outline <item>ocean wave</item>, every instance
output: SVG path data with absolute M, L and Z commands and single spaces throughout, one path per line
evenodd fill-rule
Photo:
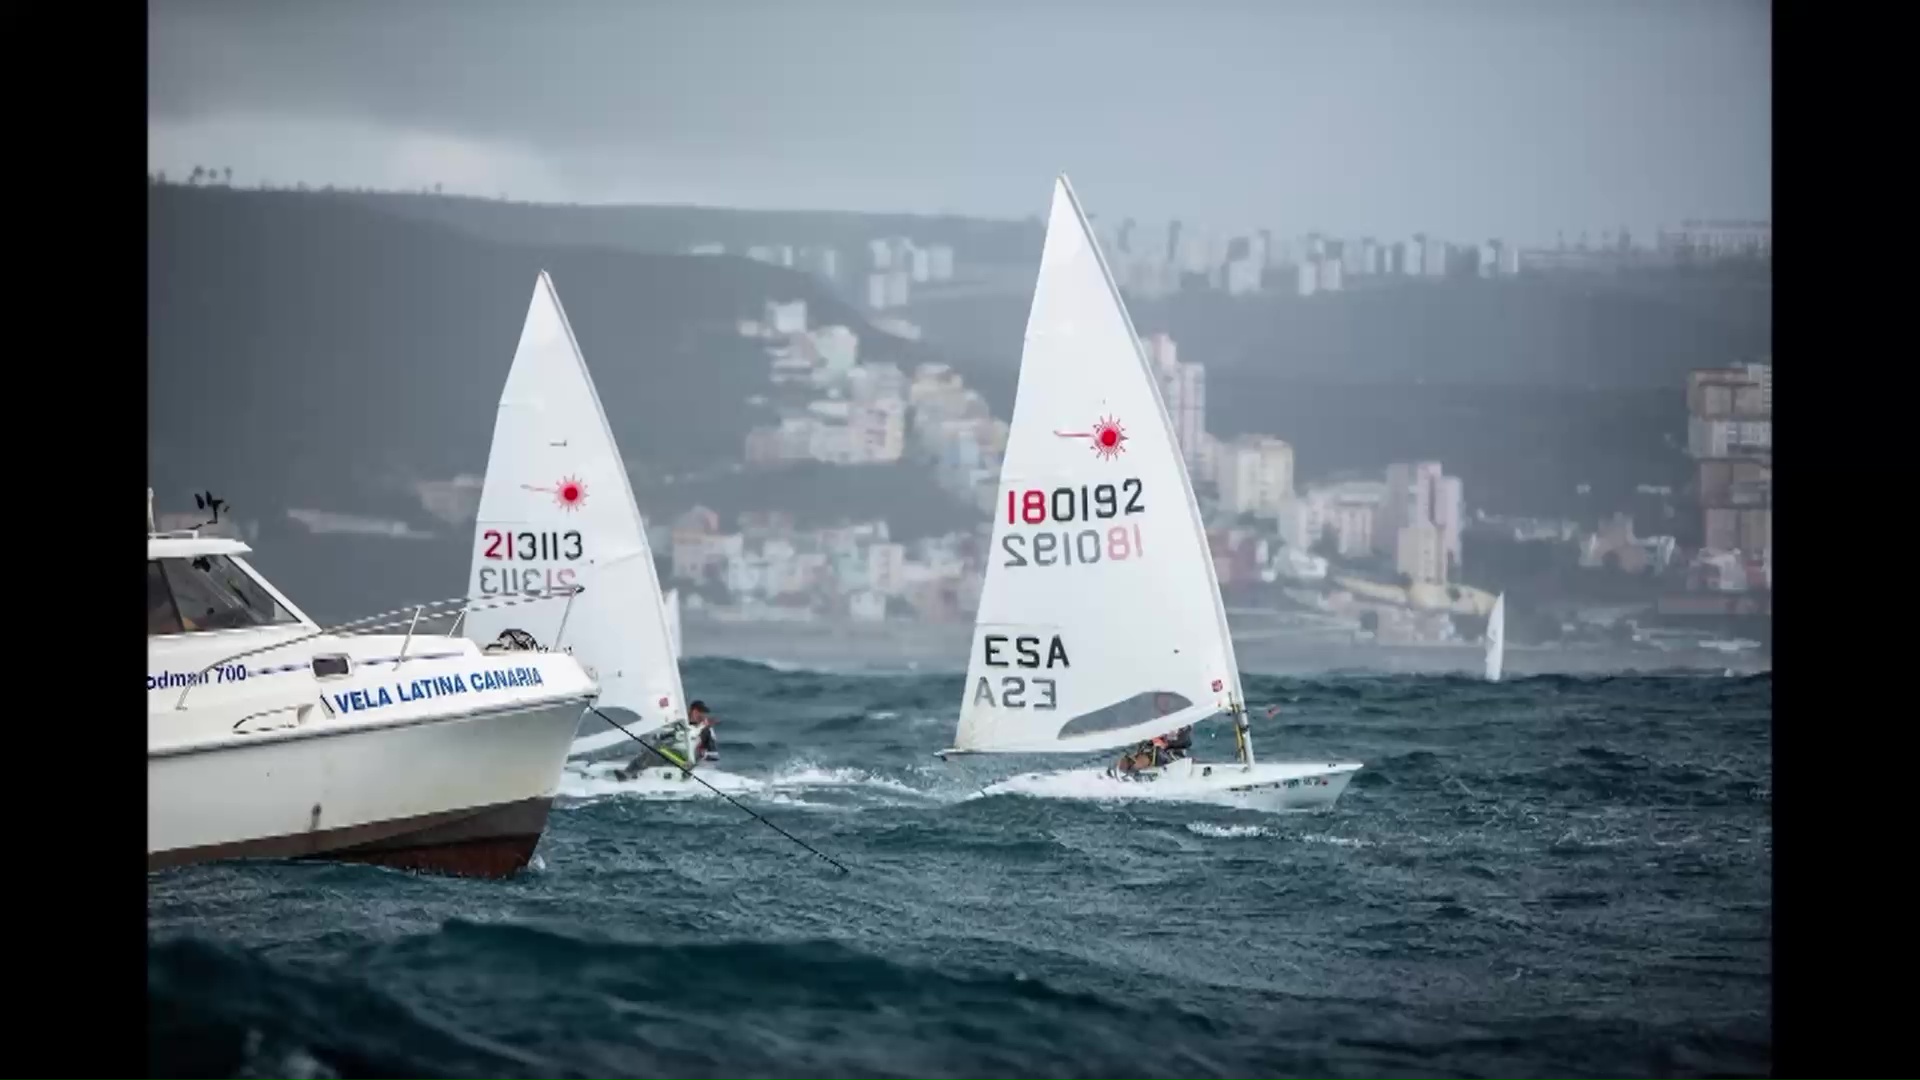
M 1253 715 L 1261 759 L 1366 762 L 1333 811 L 1304 818 L 1193 804 L 978 797 L 977 782 L 1086 762 L 983 757 L 943 764 L 963 687 L 957 674 L 854 676 L 703 659 L 688 663 L 688 691 L 716 706 L 723 757 L 700 775 L 740 777 L 739 808 L 713 796 L 658 802 L 594 793 L 559 800 L 538 853 L 545 866 L 504 881 L 445 879 L 354 865 L 243 863 L 175 869 L 148 877 L 155 1075 L 457 1076 L 754 1075 L 1755 1075 L 1767 1072 L 1771 872 L 1771 678 L 1537 677 L 1489 685 L 1469 677 L 1250 678 L 1249 698 L 1281 704 L 1278 716 Z M 1205 757 L 1226 755 L 1230 741 L 1218 723 L 1195 729 Z M 794 839 L 850 867 L 840 875 Z

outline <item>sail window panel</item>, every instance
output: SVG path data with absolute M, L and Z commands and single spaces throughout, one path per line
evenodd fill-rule
M 1177 691 L 1150 691 L 1139 693 L 1074 718 L 1059 731 L 1058 737 L 1064 739 L 1126 729 L 1160 717 L 1171 716 L 1193 707 L 1195 702 Z

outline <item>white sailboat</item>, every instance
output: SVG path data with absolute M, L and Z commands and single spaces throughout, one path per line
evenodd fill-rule
M 1265 810 L 1330 806 L 1362 765 L 1351 763 L 1256 763 L 1238 669 L 1204 526 L 1158 385 L 1088 224 L 1064 176 L 1057 179 L 1021 364 L 987 569 L 954 748 L 942 753 L 1089 753 L 1136 743 L 1226 712 L 1234 722 L 1236 760 L 1209 764 L 1188 757 L 1128 773 L 1100 767 L 1018 776 L 986 791 L 1217 802 Z
M 1504 657 L 1504 593 L 1497 596 L 1490 613 L 1485 635 L 1485 679 L 1490 682 L 1499 682 L 1502 676 Z
M 578 758 L 658 731 L 684 718 L 686 703 L 677 663 L 675 639 L 636 500 L 596 390 L 549 275 L 540 273 L 499 406 L 479 508 L 469 595 L 480 600 L 512 595 L 537 596 L 579 588 L 572 603 L 475 608 L 465 618 L 467 636 L 485 646 L 510 631 L 524 631 L 542 648 L 557 647 L 574 655 L 602 687 L 598 708 L 624 725 L 625 733 L 588 712 L 568 754 Z M 686 775 L 661 763 L 644 776 L 682 785 Z M 690 740 L 683 740 L 684 760 L 693 761 Z

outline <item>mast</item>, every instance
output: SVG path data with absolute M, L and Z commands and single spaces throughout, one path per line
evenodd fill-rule
M 1234 725 L 1237 756 L 1243 765 L 1250 767 L 1255 764 L 1253 742 L 1248 715 L 1244 704 L 1237 696 L 1232 699 L 1229 715 Z

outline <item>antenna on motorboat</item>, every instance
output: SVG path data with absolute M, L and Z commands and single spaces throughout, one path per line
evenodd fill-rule
M 227 505 L 226 501 L 216 497 L 208 490 L 205 494 L 195 493 L 194 500 L 197 508 L 210 512 L 212 516 L 199 527 L 208 527 L 219 524 L 219 511 Z
M 147 509 L 150 535 L 157 532 L 156 518 L 154 508 L 154 490 L 149 486 L 147 493 Z

